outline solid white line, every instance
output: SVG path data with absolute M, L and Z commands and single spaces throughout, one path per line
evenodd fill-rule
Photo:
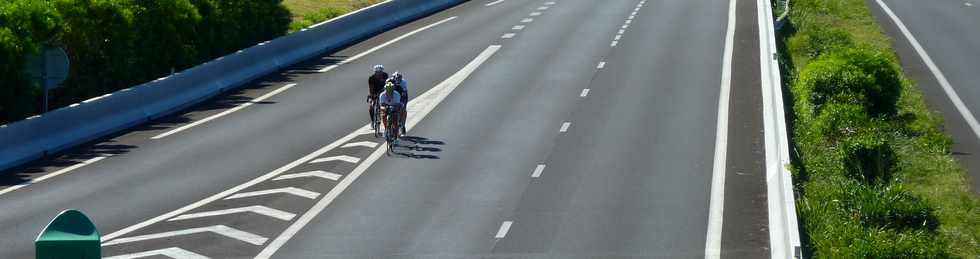
M 607 62 L 599 62 L 597 66 L 597 69 L 603 69 L 605 67 L 606 63 Z
M 409 37 L 413 35 L 428 29 L 439 25 L 457 18 L 457 16 L 453 16 L 426 26 L 417 29 L 402 35 L 398 37 L 368 50 L 344 60 L 337 64 L 331 65 L 327 67 L 321 69 L 317 72 L 327 72 L 336 68 L 340 66 L 354 61 L 360 58 L 370 54 L 387 46 Z
M 237 106 L 219 113 L 172 130 L 152 137 L 151 139 L 160 139 L 180 132 L 199 125 L 207 122 L 227 115 L 262 101 L 291 88 L 297 85 L 294 83 L 290 83 L 280 88 L 245 103 L 243 103 Z
M 186 214 L 173 218 L 167 221 L 175 221 L 199 218 L 241 213 L 245 212 L 249 212 L 274 218 L 285 221 L 288 221 L 295 217 L 295 214 L 280 210 L 258 205 L 245 207 L 234 208 L 196 213 Z
M 409 102 L 409 116 L 406 129 L 410 130 L 437 106 L 473 72 L 497 52 L 502 47 L 499 45 L 491 45 L 481 53 L 472 61 L 455 74 L 438 85 Z M 328 206 L 377 160 L 387 152 L 387 146 L 383 145 L 371 154 L 334 188 L 329 191 L 325 196 L 291 225 L 254 258 L 269 258 L 290 239 L 322 211 Z
M 193 234 L 208 232 L 211 232 L 258 246 L 264 244 L 268 239 L 258 235 L 222 225 L 214 225 L 214 226 L 195 228 L 145 235 L 123 238 L 119 238 L 102 244 L 103 247 L 108 246 L 125 243 L 137 242 L 141 241 Z
M 889 16 L 912 45 L 916 51 L 923 60 L 938 82 L 961 115 L 970 127 L 978 139 L 980 139 L 980 124 L 976 118 L 958 95 L 945 76 L 918 41 L 911 33 L 902 21 L 892 11 L 882 0 L 875 0 Z
M 547 165 L 541 164 L 540 164 L 536 166 L 532 173 L 532 178 L 539 178 L 542 173 L 546 166 Z
M 725 169 L 727 160 L 728 117 L 731 82 L 731 71 L 733 51 L 734 32 L 736 21 L 736 8 L 737 0 L 730 0 L 726 37 L 724 51 L 718 110 L 718 114 L 711 186 L 705 250 L 705 259 L 715 259 L 720 258 L 721 246 L 721 237 L 724 202 Z
M 524 18 L 526 19 L 522 19 L 521 22 L 522 23 L 529 23 L 533 22 L 534 19 L 532 18 Z
M 496 239 L 500 239 L 505 237 L 509 230 L 513 222 L 511 221 L 504 221 L 501 225 L 497 232 L 495 236 Z
M 567 131 L 571 124 L 570 122 L 564 122 L 561 127 L 560 130 L 560 132 L 567 132 Z
M 342 146 L 341 147 L 341 148 L 360 147 L 375 148 L 378 144 L 379 143 L 368 141 L 361 141 L 359 142 L 355 142 L 346 144 Z
M 615 40 L 611 42 L 610 46 L 613 47 L 617 46 L 618 45 L 618 41 L 615 41 Z
M 485 6 L 491 6 L 495 5 L 504 1 L 505 0 L 499 0 L 495 1 L 485 4 Z
M 502 34 L 501 38 L 508 39 L 512 38 L 517 34 L 513 33 L 507 33 L 503 35 Z
M 513 30 L 522 30 L 526 27 L 523 25 L 515 25 L 517 26 L 513 26 L 512 29 Z
M 539 16 L 543 13 L 539 12 L 533 12 L 528 15 L 530 16 Z
M 283 188 L 280 188 L 264 190 L 241 193 L 236 194 L 225 198 L 225 200 L 243 198 L 250 197 L 267 195 L 272 194 L 278 194 L 283 193 L 306 198 L 310 199 L 314 199 L 319 196 L 319 193 L 307 190 L 294 187 L 287 187 Z
M 86 160 L 82 162 L 62 169 L 40 177 L 33 179 L 28 182 L 16 185 L 0 190 L 0 195 L 2 195 L 16 190 L 45 180 L 60 175 L 67 173 L 74 170 L 99 161 L 108 157 L 104 155 L 102 156 L 96 157 Z
M 179 259 L 209 259 L 208 257 L 189 251 L 180 248 L 174 247 L 159 249 L 155 250 L 136 253 L 115 256 L 104 258 L 107 259 L 131 259 L 148 257 L 158 255 L 165 256 L 170 258 Z
M 316 159 L 311 161 L 310 164 L 311 164 L 334 161 L 341 161 L 355 164 L 359 162 L 360 160 L 359 158 L 345 155 L 341 155 L 339 156 L 334 156 Z
M 583 89 L 580 94 L 580 97 L 585 97 L 589 94 L 590 90 L 591 89 L 585 88 L 587 89 Z
M 282 175 L 273 179 L 274 180 L 281 180 L 298 178 L 313 177 L 317 177 L 331 180 L 336 181 L 340 179 L 342 175 L 319 170 L 315 171 L 312 171 L 292 174 Z

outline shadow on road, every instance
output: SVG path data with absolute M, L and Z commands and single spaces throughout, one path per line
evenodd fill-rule
M 401 138 L 402 140 L 400 144 L 396 145 L 392 152 L 397 155 L 404 157 L 416 159 L 440 159 L 440 157 L 429 153 L 442 152 L 442 149 L 435 146 L 440 146 L 445 144 L 443 141 L 433 140 L 423 137 L 405 135 Z

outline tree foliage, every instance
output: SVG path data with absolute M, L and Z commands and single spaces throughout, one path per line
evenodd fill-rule
M 289 11 L 280 4 L 281 0 L 53 0 L 47 1 L 25 0 L 9 0 L 0 4 L 0 88 L 0 123 L 16 120 L 35 114 L 40 110 L 40 87 L 30 85 L 23 72 L 24 56 L 37 52 L 44 46 L 65 47 L 71 62 L 71 73 L 62 88 L 52 90 L 52 109 L 152 80 L 279 36 L 286 33 L 290 19 Z

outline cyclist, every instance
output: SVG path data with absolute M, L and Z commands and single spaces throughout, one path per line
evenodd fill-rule
M 405 124 L 407 117 L 407 107 L 409 96 L 407 88 L 409 83 L 404 78 L 402 73 L 397 71 L 392 74 L 392 76 L 387 80 L 395 85 L 395 90 L 399 93 L 401 98 L 400 101 L 403 107 L 401 107 L 400 125 L 401 125 L 400 129 L 402 134 L 406 133 Z
M 389 82 L 384 85 L 384 90 L 378 97 L 382 110 L 382 114 L 381 118 L 385 118 L 389 114 L 398 117 L 401 113 L 400 111 L 403 107 L 400 94 L 394 89 L 396 88 L 393 83 Z M 388 125 L 388 120 L 382 120 L 386 129 L 392 129 L 396 137 L 396 143 L 399 135 L 399 126 L 401 119 L 397 119 L 394 121 L 397 125 Z
M 384 86 L 389 76 L 384 70 L 384 66 L 379 64 L 373 67 L 374 73 L 370 76 L 368 81 L 369 85 L 369 94 L 367 98 L 368 105 L 370 117 L 373 126 L 376 119 L 376 115 L 373 106 L 373 102 L 377 100 L 380 93 L 384 90 Z

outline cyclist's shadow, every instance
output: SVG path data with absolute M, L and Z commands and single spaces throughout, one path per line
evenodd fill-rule
M 391 152 L 397 155 L 409 158 L 420 159 L 440 159 L 440 157 L 429 153 L 441 152 L 443 150 L 436 146 L 441 146 L 445 144 L 443 141 L 433 140 L 424 137 L 403 135 L 400 139 L 402 140 Z

